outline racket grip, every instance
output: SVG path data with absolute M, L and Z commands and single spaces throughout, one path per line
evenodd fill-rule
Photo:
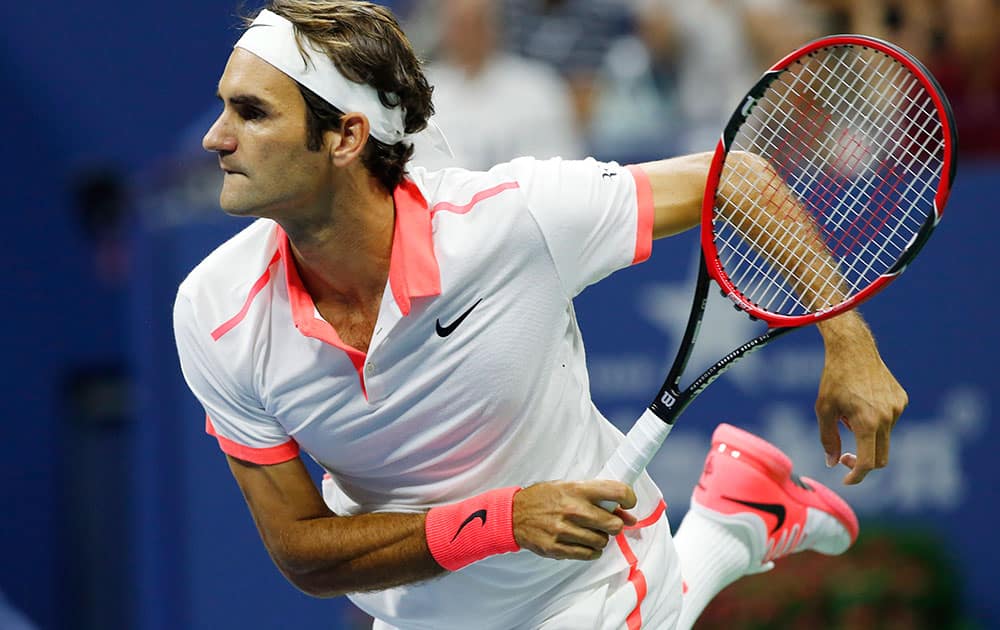
M 674 426 L 662 420 L 651 411 L 647 409 L 624 438 L 607 462 L 595 478 L 619 481 L 631 486 L 647 466 Z M 613 502 L 604 501 L 599 505 L 612 512 L 618 505 Z

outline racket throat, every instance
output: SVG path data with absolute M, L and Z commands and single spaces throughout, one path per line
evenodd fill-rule
M 656 398 L 649 406 L 649 410 L 653 412 L 661 421 L 669 425 L 673 425 L 677 419 L 691 401 L 692 398 L 688 392 L 682 392 L 675 386 L 661 388 Z

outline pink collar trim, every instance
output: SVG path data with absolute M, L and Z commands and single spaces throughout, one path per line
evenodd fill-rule
M 434 252 L 430 209 L 419 189 L 411 180 L 405 179 L 393 194 L 396 209 L 393 244 L 390 261 L 389 278 L 390 286 L 397 305 L 404 316 L 409 315 L 412 298 L 437 296 L 441 294 L 440 271 Z
M 411 180 L 406 180 L 394 191 L 395 213 L 394 232 L 389 271 L 389 283 L 397 305 L 404 316 L 410 314 L 412 298 L 438 296 L 441 292 L 439 266 L 434 252 L 432 235 L 431 214 L 426 201 L 417 186 Z M 278 242 L 278 252 L 284 266 L 289 297 L 294 321 L 297 328 L 306 335 L 315 337 L 342 348 L 347 349 L 333 328 L 324 320 L 316 318 L 314 301 L 303 285 L 295 264 L 287 235 L 280 226 L 276 226 Z

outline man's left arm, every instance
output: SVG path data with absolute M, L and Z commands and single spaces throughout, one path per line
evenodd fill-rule
M 817 324 L 825 345 L 825 363 L 816 404 L 821 439 L 829 466 L 839 461 L 852 470 L 843 478 L 846 484 L 859 484 L 872 469 L 885 467 L 888 462 L 890 432 L 907 403 L 907 395 L 882 361 L 869 328 L 855 311 L 851 311 Z M 713 153 L 701 153 L 637 165 L 648 179 L 654 205 L 653 238 L 657 239 L 690 229 L 699 224 L 705 187 Z M 857 454 L 842 453 L 838 425 L 841 420 L 855 435 Z

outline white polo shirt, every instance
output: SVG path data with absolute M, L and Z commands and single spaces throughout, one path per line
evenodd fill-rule
M 271 220 L 259 220 L 219 247 L 195 268 L 179 288 L 174 314 L 176 340 L 185 379 L 207 412 L 207 428 L 227 454 L 258 464 L 281 463 L 305 451 L 329 472 L 323 496 L 336 514 L 422 511 L 495 488 L 547 480 L 593 478 L 622 436 L 591 402 L 583 346 L 571 299 L 584 288 L 614 271 L 647 258 L 651 250 L 652 192 L 641 170 L 604 162 L 519 159 L 484 172 L 414 170 L 394 194 L 396 218 L 388 281 L 367 355 L 344 344 L 331 325 L 322 319 L 301 282 L 283 230 Z M 528 624 L 541 607 L 581 580 L 595 580 L 628 566 L 623 554 L 608 553 L 596 563 L 552 561 L 526 551 L 489 558 L 430 582 L 350 596 L 359 607 L 391 625 L 408 628 L 510 628 Z M 636 486 L 639 518 L 654 512 L 662 498 L 652 481 L 645 475 Z

